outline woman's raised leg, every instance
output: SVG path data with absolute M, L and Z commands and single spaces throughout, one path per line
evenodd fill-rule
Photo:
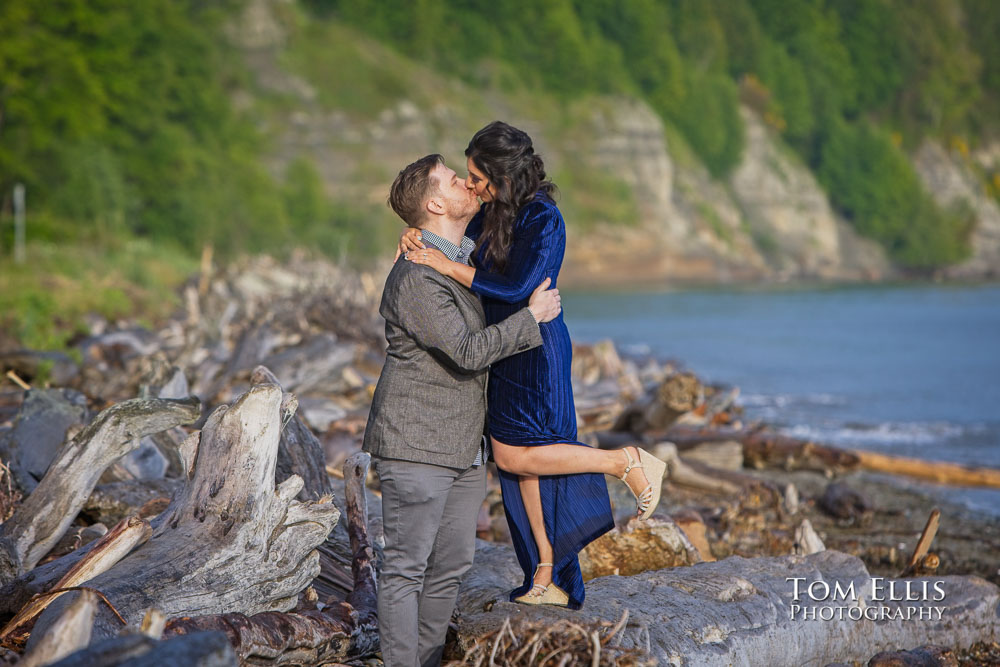
M 531 447 L 513 446 L 491 439 L 493 455 L 497 466 L 507 472 L 521 476 L 528 476 L 586 473 L 602 473 L 621 478 L 630 464 L 629 457 L 637 464 L 640 459 L 639 451 L 635 446 L 617 450 L 605 450 L 564 443 Z M 624 481 L 637 497 L 651 484 L 642 467 L 632 466 Z M 654 485 L 662 480 L 656 479 Z M 629 449 L 629 455 L 624 454 Z

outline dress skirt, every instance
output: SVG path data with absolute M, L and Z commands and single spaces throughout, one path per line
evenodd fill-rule
M 544 345 L 494 364 L 491 369 L 488 395 L 490 436 L 505 444 L 530 447 L 563 443 L 585 447 L 589 446 L 576 440 L 576 422 L 569 373 L 572 350 L 567 331 L 561 317 L 541 325 Z M 553 581 L 568 594 L 570 608 L 579 609 L 584 600 L 584 586 L 578 558 L 581 549 L 614 526 L 605 476 L 599 472 L 563 475 L 539 476 L 539 489 L 547 536 L 553 547 Z M 539 556 L 521 495 L 518 476 L 499 470 L 504 506 L 516 555 L 524 573 L 524 583 L 509 594 L 512 599 L 529 591 Z

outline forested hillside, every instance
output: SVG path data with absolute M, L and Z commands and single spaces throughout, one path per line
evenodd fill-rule
M 741 99 L 759 111 L 818 175 L 836 207 L 863 233 L 883 243 L 894 259 L 906 266 L 925 267 L 950 263 L 963 257 L 970 219 L 967 210 L 939 210 L 924 193 L 903 152 L 928 134 L 964 147 L 997 130 L 1000 109 L 1000 5 L 990 0 L 937 0 L 915 3 L 904 0 L 571 0 L 537 3 L 520 0 L 477 2 L 349 0 L 309 0 L 319 15 L 343 19 L 419 58 L 428 59 L 473 81 L 483 76 L 483 61 L 498 63 L 492 75 L 500 85 L 538 87 L 569 97 L 587 92 L 639 94 L 680 131 L 715 176 L 724 178 L 737 164 L 744 146 L 744 130 L 737 109 Z
M 1000 137 L 1000 4 L 989 0 L 559 0 L 541 3 L 518 0 L 274 0 L 142 0 L 5 0 L 0 9 L 0 258 L 9 267 L 12 187 L 25 183 L 29 202 L 29 242 L 114 250 L 136 239 L 182 265 L 211 243 L 219 256 L 304 246 L 357 260 L 380 249 L 380 234 L 358 228 L 380 204 L 381 194 L 360 201 L 340 199 L 330 181 L 342 173 L 356 187 L 380 193 L 392 173 L 362 148 L 352 149 L 351 169 L 317 169 L 316 160 L 275 146 L 281 127 L 293 127 L 304 99 L 333 116 L 378 118 L 406 101 L 423 110 L 437 103 L 451 80 L 464 91 L 449 102 L 462 119 L 461 137 L 450 135 L 447 119 L 428 121 L 442 143 L 461 145 L 466 132 L 505 110 L 561 105 L 566 116 L 616 100 L 639 100 L 659 117 L 673 157 L 689 152 L 724 190 L 748 148 L 747 108 L 818 181 L 836 212 L 861 234 L 879 242 L 899 268 L 925 271 L 967 258 L 974 215 L 967 204 L 936 205 L 915 170 L 911 153 L 929 137 L 964 158 Z M 630 224 L 643 215 L 627 179 L 585 167 L 582 160 L 564 160 L 557 175 L 565 189 L 582 193 L 570 224 Z M 284 30 L 265 50 L 235 26 L 242 15 L 264 2 Z M 981 191 L 996 201 L 1000 187 L 1000 167 L 967 160 Z M 731 233 L 707 203 L 695 205 L 719 238 L 731 244 Z M 579 136 L 549 131 L 546 140 L 568 155 L 583 145 Z M 757 232 L 752 236 L 762 256 L 774 255 L 775 240 Z M 281 85 L 303 90 L 276 94 Z

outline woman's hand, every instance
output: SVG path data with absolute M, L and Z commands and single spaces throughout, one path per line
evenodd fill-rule
M 422 242 L 421 230 L 413 227 L 407 227 L 401 235 L 394 259 L 394 263 L 403 254 L 411 250 L 421 250 L 426 247 Z
M 532 292 L 529 302 L 528 307 L 537 322 L 540 323 L 548 322 L 556 318 L 561 311 L 561 299 L 558 289 L 547 289 L 551 283 L 551 278 L 547 278 Z
M 419 264 L 427 265 L 445 276 L 453 276 L 455 267 L 465 266 L 465 265 L 449 260 L 443 252 L 434 248 L 423 248 L 425 249 L 407 251 L 404 256 L 410 261 Z

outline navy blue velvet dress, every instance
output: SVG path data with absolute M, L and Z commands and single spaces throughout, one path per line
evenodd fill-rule
M 573 347 L 561 313 L 556 319 L 540 325 L 543 345 L 491 364 L 488 387 L 488 414 L 490 435 L 501 443 L 517 446 L 542 446 L 559 443 L 588 446 L 578 441 L 570 370 Z M 541 192 L 518 213 L 506 269 L 502 274 L 492 273 L 479 245 L 473 256 L 477 269 L 471 289 L 481 296 L 488 325 L 497 323 L 526 306 L 532 291 L 548 276 L 555 288 L 565 249 L 565 225 L 557 206 Z M 571 608 L 579 608 L 584 600 L 584 587 L 578 560 L 578 551 L 614 526 L 606 482 L 603 473 L 539 476 L 540 494 L 547 535 L 554 551 L 553 581 L 568 594 Z M 500 470 L 503 501 L 516 554 L 525 576 L 523 585 L 509 594 L 512 599 L 528 591 L 539 558 L 516 476 Z M 482 231 L 482 212 L 471 221 L 466 234 L 476 240 Z

